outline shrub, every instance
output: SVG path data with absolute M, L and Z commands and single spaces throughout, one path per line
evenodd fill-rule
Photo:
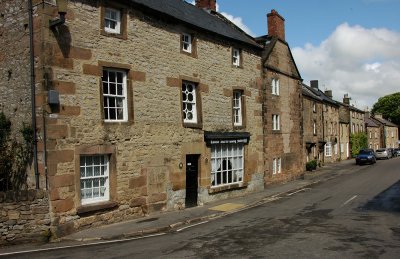
M 306 163 L 306 170 L 309 171 L 316 170 L 317 166 L 317 161 L 315 160 L 311 160 L 313 161 L 310 161 Z

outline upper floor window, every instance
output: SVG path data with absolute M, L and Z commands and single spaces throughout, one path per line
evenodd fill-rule
M 242 101 L 243 96 L 242 91 L 236 90 L 233 93 L 233 112 L 234 126 L 242 126 L 243 124 L 243 99 Z
M 189 34 L 187 34 L 183 33 L 182 36 L 182 49 L 183 51 L 188 53 L 192 53 L 192 36 Z
M 280 83 L 279 79 L 272 79 L 271 84 L 271 89 L 272 89 L 271 91 L 273 95 L 279 95 L 280 91 Z
M 80 157 L 80 183 L 81 201 L 82 205 L 87 204 L 109 200 L 109 157 L 106 155 L 85 155 Z
M 106 32 L 111 33 L 120 34 L 121 32 L 121 11 L 116 9 L 110 8 L 105 8 L 104 23 L 104 29 Z
M 313 107 L 312 107 L 314 114 L 316 111 L 316 104 L 317 103 L 313 102 Z
M 127 75 L 126 71 L 113 69 L 103 69 L 102 86 L 104 117 L 105 121 L 128 121 L 127 95 Z
M 313 134 L 316 135 L 317 133 L 316 123 L 314 120 L 313 125 Z
M 239 67 L 240 65 L 241 67 L 241 50 L 236 48 L 233 48 L 232 51 L 232 62 L 233 66 Z
M 197 87 L 194 83 L 186 81 L 185 80 L 182 84 L 182 100 L 183 122 L 186 123 L 197 123 L 198 121 L 197 116 L 198 112 L 197 105 L 197 95 L 196 91 Z
M 370 130 L 369 134 L 369 138 L 372 139 L 372 132 Z
M 273 125 L 272 123 L 273 128 L 271 128 L 275 131 L 280 130 L 280 116 L 275 114 L 273 116 L 272 114 L 272 119 Z

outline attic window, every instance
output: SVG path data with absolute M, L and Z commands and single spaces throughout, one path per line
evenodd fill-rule
M 104 22 L 105 20 L 105 26 L 104 28 L 106 32 L 110 33 L 114 33 L 118 34 L 121 33 L 121 13 L 119 10 L 111 8 L 106 8 L 105 11 Z
M 233 48 L 232 51 L 232 62 L 233 66 L 238 67 L 240 67 L 242 62 L 241 55 L 241 50 L 236 48 Z

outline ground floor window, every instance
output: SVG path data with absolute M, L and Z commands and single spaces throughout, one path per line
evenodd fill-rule
M 243 182 L 244 162 L 244 148 L 243 144 L 213 144 L 211 147 L 211 183 L 212 187 L 227 185 L 235 183 Z
M 329 142 L 325 144 L 325 156 L 327 157 L 331 157 L 332 155 L 332 144 Z
M 86 204 L 109 200 L 109 157 L 106 155 L 82 155 L 80 158 L 80 179 L 81 201 L 82 204 Z
M 281 158 L 274 158 L 273 161 L 273 174 L 277 174 L 281 173 Z

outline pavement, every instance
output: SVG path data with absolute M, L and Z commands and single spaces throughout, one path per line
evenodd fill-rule
M 200 224 L 251 208 L 286 197 L 306 190 L 314 185 L 327 181 L 345 174 L 350 174 L 356 172 L 363 167 L 355 166 L 354 159 L 334 163 L 325 165 L 312 172 L 305 172 L 304 177 L 284 183 L 271 185 L 267 186 L 263 191 L 253 193 L 240 197 L 225 199 L 200 206 L 176 211 L 161 212 L 153 213 L 148 216 L 118 223 L 88 229 L 80 231 L 53 241 L 48 244 L 30 244 L 18 245 L 2 248 L 4 254 L 0 253 L 0 257 L 10 251 L 10 255 L 17 251 L 37 251 L 51 247 L 60 246 L 66 246 L 70 245 L 75 246 L 93 244 L 105 241 L 114 241 L 134 238 L 138 238 L 165 233 L 172 231 L 179 231 L 194 225 Z
M 269 202 L 285 197 L 290 196 L 314 185 L 331 179 L 339 176 L 345 173 L 350 173 L 361 168 L 355 165 L 354 159 L 352 159 L 338 163 L 328 164 L 314 171 L 305 173 L 303 179 L 298 179 L 285 183 L 268 186 L 262 191 L 253 193 L 240 197 L 230 198 L 214 202 L 200 206 L 177 211 L 161 212 L 153 213 L 148 216 L 128 221 L 84 230 L 61 238 L 60 241 L 76 241 L 83 242 L 103 240 L 113 240 L 140 237 L 186 228 L 188 226 L 215 219 Z

